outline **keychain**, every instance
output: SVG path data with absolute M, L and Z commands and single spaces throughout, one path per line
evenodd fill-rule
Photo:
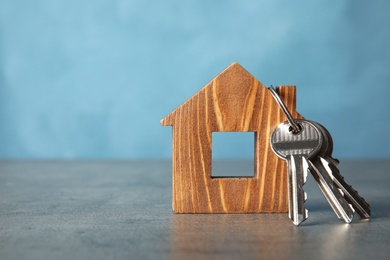
M 355 211 L 363 218 L 369 218 L 371 213 L 369 204 L 349 185 L 344 180 L 337 167 L 338 161 L 332 157 L 333 143 L 332 138 L 328 131 L 321 125 L 315 122 L 303 119 L 294 119 L 281 99 L 275 89 L 272 86 L 268 88 L 276 101 L 288 119 L 276 127 L 271 135 L 270 140 L 271 147 L 275 154 L 287 162 L 288 170 L 288 195 L 289 217 L 295 225 L 299 225 L 308 218 L 308 212 L 304 205 L 307 195 L 302 188 L 306 181 L 307 173 L 309 171 L 317 184 L 339 219 L 347 223 L 351 222 Z

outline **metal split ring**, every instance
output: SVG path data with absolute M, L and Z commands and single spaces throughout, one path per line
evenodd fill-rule
M 272 85 L 268 88 L 279 106 L 282 110 L 284 114 L 285 114 L 290 125 L 293 133 L 297 133 L 300 132 L 300 128 L 301 129 L 294 119 L 290 112 L 284 103 L 275 89 Z

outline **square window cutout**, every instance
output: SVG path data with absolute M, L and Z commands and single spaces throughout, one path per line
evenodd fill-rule
M 234 177 L 243 178 L 247 178 L 254 177 L 254 162 L 255 140 L 255 132 L 212 132 L 212 178 L 230 178 Z

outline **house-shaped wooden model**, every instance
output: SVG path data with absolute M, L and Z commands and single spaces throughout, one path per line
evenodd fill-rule
M 268 89 L 237 63 L 233 63 L 194 95 L 160 121 L 163 126 L 173 126 L 173 179 L 172 206 L 175 213 L 241 213 L 288 212 L 287 189 L 287 168 L 286 163 L 275 155 L 270 148 L 270 135 L 275 127 L 286 119 Z M 211 173 L 212 169 L 212 132 L 255 132 L 254 176 L 247 178 L 213 178 Z M 277 90 L 282 99 L 294 117 L 299 117 L 295 109 L 296 101 L 295 86 L 278 86 Z

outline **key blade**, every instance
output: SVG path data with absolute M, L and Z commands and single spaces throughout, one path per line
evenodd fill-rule
M 304 205 L 307 195 L 303 190 L 303 186 L 306 182 L 307 172 L 309 168 L 308 164 L 307 159 L 303 156 L 290 155 L 287 161 L 288 163 L 288 184 L 289 194 L 288 192 L 289 200 L 289 217 L 295 225 L 299 225 L 303 222 L 308 218 L 308 212 Z
M 321 158 L 321 162 L 323 166 L 331 175 L 331 177 L 336 186 L 339 188 L 344 195 L 345 199 L 349 202 L 357 213 L 363 218 L 370 218 L 371 212 L 370 205 L 366 202 L 364 198 L 360 196 L 356 190 L 352 186 L 347 184 L 344 179 L 337 167 L 334 163 L 323 158 Z
M 317 157 L 310 161 L 309 160 L 310 167 L 310 171 L 315 181 L 335 213 L 339 219 L 345 221 L 343 222 L 349 223 L 353 220 L 354 210 L 340 192 L 333 182 L 332 173 L 327 170 L 323 165 L 320 159 L 322 157 Z

